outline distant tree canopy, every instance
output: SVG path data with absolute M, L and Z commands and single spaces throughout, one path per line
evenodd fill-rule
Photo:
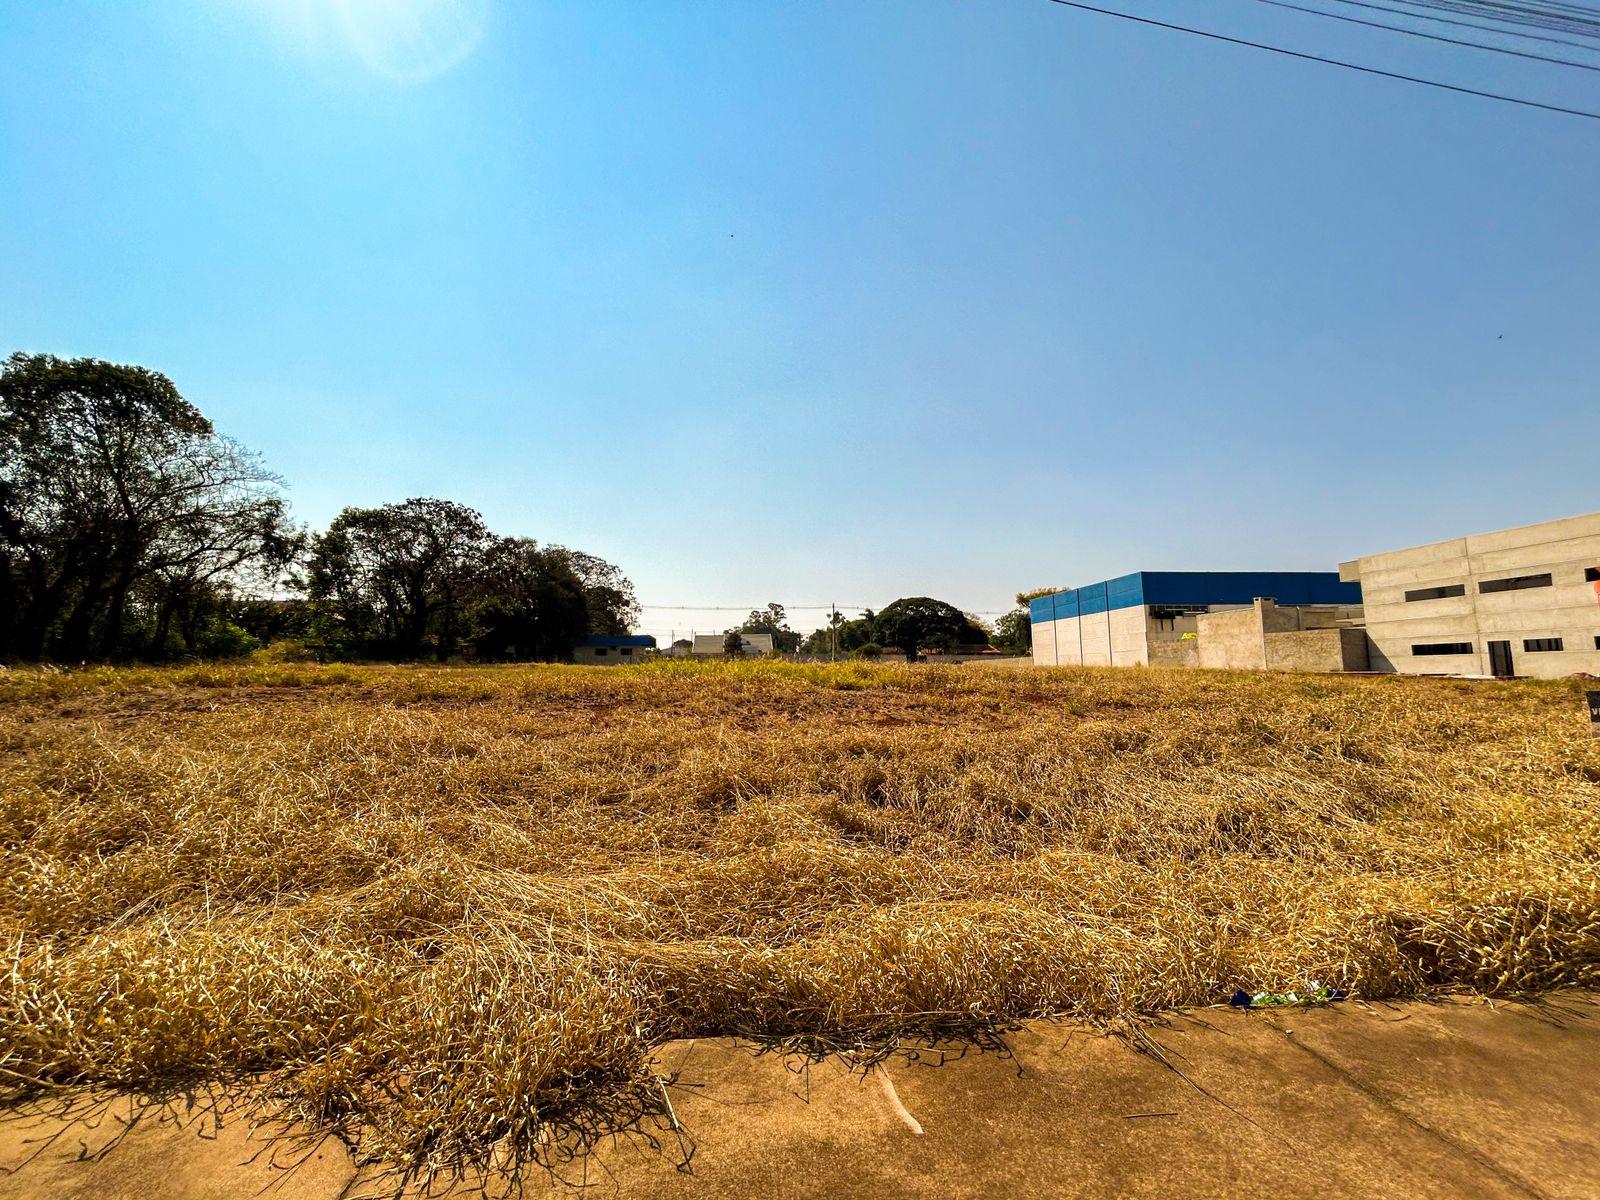
M 633 585 L 618 567 L 596 556 L 559 546 L 552 546 L 546 551 L 573 572 L 582 586 L 588 614 L 588 633 L 607 635 L 626 635 L 640 619 L 640 607 Z
M 250 641 L 225 618 L 237 588 L 271 583 L 300 550 L 302 534 L 289 520 L 280 482 L 254 456 L 227 439 L 160 374 L 137 367 L 16 353 L 0 365 L 0 658 L 70 660 L 204 654 Z
M 913 659 L 921 650 L 934 649 L 946 650 L 958 645 L 988 645 L 991 633 L 972 616 L 945 602 L 926 597 L 911 597 L 897 600 L 878 613 L 866 609 L 860 618 L 840 621 L 809 634 L 800 648 L 806 653 L 824 656 L 837 652 L 841 657 L 869 650 L 875 655 L 888 645 Z
M 457 654 L 466 634 L 465 607 L 481 564 L 495 540 L 476 511 L 450 501 L 413 499 L 376 508 L 346 508 L 314 543 L 309 565 L 309 593 L 322 618 L 318 635 L 344 655 L 406 659 Z
M 801 647 L 801 636 L 788 626 L 784 606 L 771 601 L 764 609 L 752 610 L 744 622 L 728 633 L 751 634 L 771 634 L 775 651 L 781 653 L 793 653 Z
M 876 617 L 877 641 L 902 651 L 908 659 L 913 659 L 924 649 L 948 649 L 959 644 L 988 644 L 988 632 L 954 605 L 928 597 L 910 597 L 897 600 L 884 608 Z
M 1017 654 L 1026 653 L 1031 647 L 1031 612 L 1025 604 L 1003 615 L 997 620 L 994 633 L 989 642 L 998 649 Z
M 135 366 L 16 353 L 0 364 L 0 660 L 162 659 L 237 655 L 271 640 L 292 639 L 325 656 L 562 659 L 587 633 L 626 634 L 640 613 L 633 586 L 617 567 L 589 553 L 492 534 L 475 510 L 437 498 L 343 511 L 322 536 L 311 539 L 290 520 L 280 481 L 252 454 L 221 435 L 164 375 Z
M 1057 593 L 1067 589 L 1058 587 L 1043 587 L 1022 591 L 1016 594 L 1016 604 L 1020 607 L 1027 607 L 1032 600 L 1040 597 Z
M 815 631 L 807 636 L 801 647 L 803 653 L 823 656 L 836 653 L 841 657 L 854 653 L 870 643 L 877 642 L 876 612 L 867 608 L 860 618 L 847 620 L 840 614 L 837 623 Z
M 343 657 L 440 660 L 468 652 L 485 659 L 552 659 L 564 657 L 589 633 L 623 633 L 638 611 L 631 584 L 616 567 L 597 557 L 561 547 L 541 547 L 531 539 L 497 537 L 475 510 L 447 500 L 416 498 L 379 508 L 347 508 L 314 543 L 309 561 L 308 590 L 318 614 L 317 635 L 327 648 Z

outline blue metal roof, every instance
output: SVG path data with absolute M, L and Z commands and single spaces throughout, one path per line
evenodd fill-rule
M 1248 604 L 1257 597 L 1270 597 L 1284 605 L 1325 604 L 1356 604 L 1361 602 L 1360 583 L 1342 583 L 1337 572 L 1138 572 L 1032 600 L 1030 604 L 1031 620 L 1038 623 L 1144 605 L 1172 605 L 1187 606 Z
M 629 647 L 652 648 L 656 646 L 656 640 L 653 635 L 589 635 L 580 646 L 591 648 L 616 648 Z

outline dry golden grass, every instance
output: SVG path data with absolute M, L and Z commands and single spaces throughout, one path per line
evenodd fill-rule
M 1147 671 L 663 664 L 625 669 L 199 668 L 0 676 L 0 929 L 9 953 L 0 990 L 0 1086 L 14 1101 L 66 1083 L 140 1089 L 251 1080 L 316 1128 L 331 1128 L 404 1173 L 542 1158 L 656 1099 L 649 1050 L 664 1038 L 731 1032 L 796 1044 L 879 1045 L 900 1037 L 976 1034 L 1025 1015 L 1066 1014 L 1104 1021 L 1320 979 L 1373 998 L 1460 987 L 1500 992 L 1600 983 L 1600 740 L 1589 738 L 1577 685 Z

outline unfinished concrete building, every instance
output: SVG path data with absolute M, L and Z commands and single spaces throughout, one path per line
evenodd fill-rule
M 1564 677 L 1581 672 L 1600 675 L 1600 512 L 1367 556 L 1341 565 L 1340 578 L 1362 588 L 1372 670 L 1416 674 Z
M 1156 665 L 1281 666 L 1293 669 L 1343 670 L 1363 668 L 1362 642 L 1340 631 L 1339 623 L 1359 619 L 1361 588 L 1331 572 L 1141 572 L 1033 599 L 1030 608 L 1035 665 Z M 1243 615 L 1216 625 L 1216 645 L 1208 651 L 1201 623 L 1235 610 Z M 1250 645 L 1261 646 L 1258 659 L 1245 652 Z M 1299 641 L 1279 642 L 1286 635 Z

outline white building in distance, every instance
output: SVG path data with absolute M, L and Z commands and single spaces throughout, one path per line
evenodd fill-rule
M 693 652 L 694 658 L 720 658 L 725 656 L 725 634 L 696 634 L 694 638 Z M 742 654 L 747 657 L 757 657 L 768 656 L 774 653 L 774 644 L 772 635 L 763 633 L 742 634 Z
M 1371 670 L 1418 674 L 1563 677 L 1581 673 L 1600 675 L 1600 512 L 1362 557 L 1340 565 L 1340 579 L 1361 584 Z

